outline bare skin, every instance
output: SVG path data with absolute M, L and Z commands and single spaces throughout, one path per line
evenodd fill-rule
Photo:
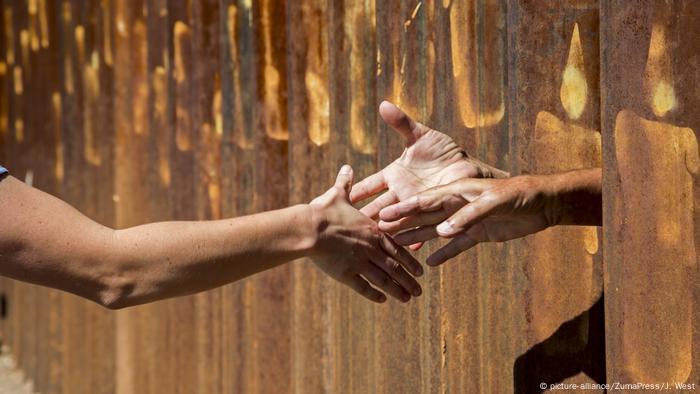
M 386 293 L 404 302 L 421 293 L 420 286 L 410 274 L 422 275 L 422 267 L 410 254 L 379 230 L 376 223 L 352 207 L 349 202 L 349 193 L 352 182 L 352 168 L 344 165 L 333 187 L 310 203 L 244 217 L 214 221 L 172 222 L 154 223 L 121 230 L 115 230 L 98 224 L 57 198 L 30 187 L 10 176 L 0 177 L 0 275 L 70 292 L 111 309 L 117 309 L 167 298 L 192 294 L 224 285 L 302 257 L 310 257 L 320 269 L 373 302 L 386 302 Z
M 486 164 L 470 156 L 449 136 L 415 121 L 393 104 L 385 100 L 379 107 L 380 115 L 385 122 L 405 139 L 406 146 L 401 156 L 385 168 L 357 183 L 352 189 L 350 199 L 354 203 L 364 200 L 384 191 L 381 195 L 361 209 L 365 215 L 376 218 L 381 209 L 415 195 L 432 187 L 448 184 L 463 178 L 509 178 L 508 173 Z M 411 249 L 418 249 L 422 243 L 416 243 Z
M 431 255 L 427 261 L 427 265 L 438 265 L 482 242 L 500 242 L 522 237 L 556 225 L 602 225 L 602 188 L 601 183 L 602 169 L 596 168 L 549 175 L 526 175 L 503 179 L 464 179 L 432 188 L 381 210 L 379 228 L 383 231 L 398 233 L 395 238 L 399 244 L 408 245 L 440 237 L 453 238 L 449 243 Z

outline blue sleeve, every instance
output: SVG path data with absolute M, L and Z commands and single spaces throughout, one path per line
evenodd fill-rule
M 2 175 L 8 172 L 4 167 L 0 166 L 0 175 Z

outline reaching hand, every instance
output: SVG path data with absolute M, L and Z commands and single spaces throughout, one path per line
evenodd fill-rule
M 547 176 L 519 176 L 507 179 L 464 179 L 445 185 L 436 187 L 381 210 L 379 229 L 392 233 L 407 230 L 396 235 L 395 239 L 399 244 L 408 245 L 429 240 L 439 236 L 453 238 L 449 243 L 428 257 L 427 264 L 433 266 L 438 265 L 481 242 L 505 241 L 525 236 L 542 230 L 557 223 L 557 197 L 553 180 Z
M 380 115 L 386 123 L 406 139 L 406 147 L 402 155 L 382 170 L 366 178 L 354 186 L 349 198 L 354 203 L 368 198 L 386 189 L 386 192 L 361 209 L 363 213 L 375 219 L 381 209 L 435 186 L 447 184 L 462 178 L 505 178 L 510 176 L 505 172 L 491 167 L 467 155 L 449 136 L 414 121 L 393 104 L 383 101 L 379 108 Z
M 422 275 L 422 267 L 405 249 L 399 246 L 388 236 L 378 229 L 377 223 L 354 208 L 349 201 L 349 194 L 353 178 L 352 168 L 346 164 L 339 172 L 335 185 L 325 193 L 315 199 L 310 203 L 314 213 L 314 222 L 318 224 L 319 235 L 312 259 L 317 266 L 331 277 L 347 285 L 363 296 L 375 302 L 383 302 L 387 299 L 384 294 L 371 286 L 370 283 L 403 302 L 410 301 L 411 295 L 416 296 L 421 294 L 421 287 L 406 270 L 417 276 Z

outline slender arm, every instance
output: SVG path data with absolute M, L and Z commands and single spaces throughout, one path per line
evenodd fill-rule
M 309 254 L 318 238 L 310 205 L 299 205 L 275 211 L 226 220 L 199 222 L 168 222 L 148 224 L 121 230 L 114 230 L 94 222 L 64 202 L 8 176 L 0 184 L 0 274 L 15 279 L 64 290 L 89 299 L 109 308 L 114 309 L 150 302 L 160 299 L 191 294 L 226 284 Z

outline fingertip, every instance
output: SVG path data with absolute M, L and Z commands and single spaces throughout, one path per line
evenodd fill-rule
M 394 104 L 390 102 L 385 100 L 380 104 L 379 109 L 380 114 L 384 121 L 390 125 L 394 127 L 400 126 L 406 115 Z
M 380 303 L 385 303 L 387 301 L 387 297 L 383 294 L 381 292 L 377 298 L 377 302 Z
M 385 207 L 380 210 L 378 214 L 380 219 L 385 220 L 390 220 L 391 218 L 391 209 L 390 211 L 391 206 L 387 207 Z
M 353 170 L 351 166 L 348 164 L 344 164 L 341 168 L 339 172 L 340 175 L 348 175 L 352 174 Z
M 381 112 L 387 110 L 389 110 L 396 107 L 394 104 L 387 100 L 382 100 L 382 101 L 379 106 L 379 111 Z
M 450 220 L 440 223 L 436 228 L 436 230 L 439 236 L 448 236 L 453 235 L 456 231 L 454 227 L 454 222 Z
M 443 258 L 436 252 L 428 257 L 426 260 L 426 264 L 432 267 L 438 266 L 439 265 L 443 262 L 442 260 Z
M 416 261 L 414 265 L 412 270 L 413 272 L 411 273 L 415 276 L 420 277 L 424 274 L 424 271 L 422 267 L 419 262 Z
M 417 251 L 422 248 L 422 246 L 425 244 L 422 242 L 418 242 L 420 243 L 416 243 L 409 245 L 409 249 L 413 251 Z

